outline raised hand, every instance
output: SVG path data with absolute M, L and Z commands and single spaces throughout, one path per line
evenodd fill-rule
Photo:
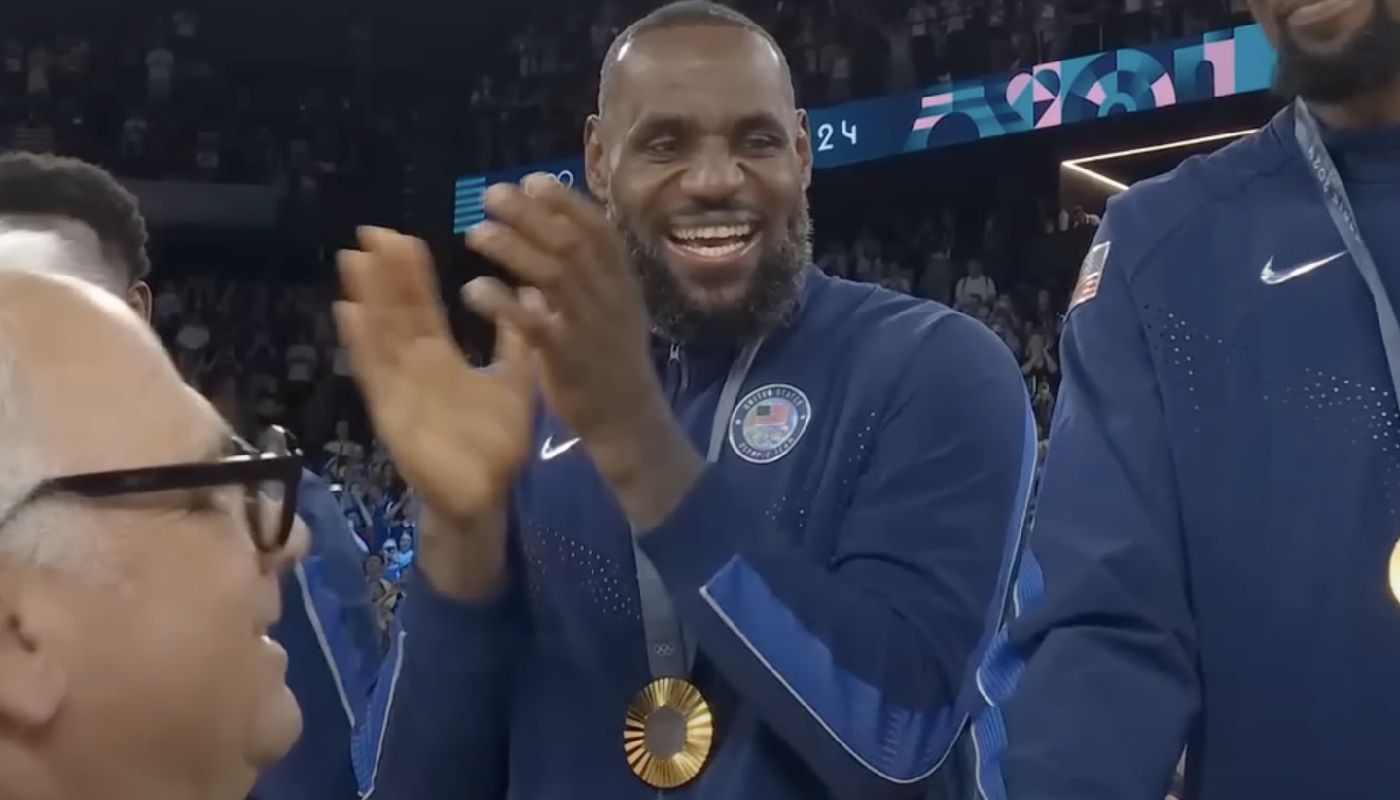
M 487 190 L 484 203 L 491 218 L 468 234 L 467 245 L 504 267 L 529 287 L 517 292 L 492 279 L 478 279 L 467 286 L 466 300 L 475 310 L 499 323 L 519 330 L 536 358 L 543 395 L 551 411 L 580 436 L 587 451 L 636 526 L 643 529 L 660 521 L 698 476 L 704 462 L 676 424 L 655 373 L 649 345 L 649 316 L 641 288 L 627 261 L 619 235 L 600 208 L 546 175 L 531 175 L 520 186 L 498 185 Z
M 377 431 L 406 481 L 417 491 L 428 511 L 457 531 L 481 528 L 484 518 L 499 512 L 516 473 L 527 458 L 533 409 L 533 390 L 528 357 L 520 337 L 508 328 L 501 330 L 501 347 L 492 371 L 473 370 L 451 336 L 430 254 L 423 241 L 384 229 L 364 228 L 359 231 L 361 250 L 340 252 L 338 261 L 346 299 L 334 305 L 336 323 Z
M 486 205 L 492 218 L 468 234 L 467 245 L 495 261 L 532 288 L 516 293 L 493 280 L 478 280 L 467 286 L 466 301 L 482 314 L 519 330 L 539 357 L 541 383 L 548 406 L 579 435 L 603 470 L 619 458 L 643 413 L 666 410 L 651 361 L 648 339 L 648 316 L 639 284 L 626 262 L 618 236 L 600 208 L 547 176 L 529 176 L 521 187 L 502 185 L 487 190 Z

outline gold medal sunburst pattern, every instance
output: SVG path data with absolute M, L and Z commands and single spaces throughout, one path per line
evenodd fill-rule
M 714 732 L 712 711 L 697 687 L 683 679 L 667 677 L 654 680 L 634 696 L 627 708 L 623 738 L 624 750 L 628 764 L 634 774 L 646 784 L 656 789 L 674 789 L 692 781 L 700 774 L 710 754 Z M 648 739 L 648 725 L 656 724 L 658 712 L 666 713 L 668 709 L 679 716 L 685 726 L 678 748 L 674 753 L 654 753 Z
M 1389 584 L 1391 592 L 1396 601 L 1400 603 L 1400 541 L 1398 541 L 1392 551 L 1389 563 Z

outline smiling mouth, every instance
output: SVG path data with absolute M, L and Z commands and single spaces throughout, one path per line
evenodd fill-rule
M 1288 22 L 1293 25 L 1307 25 L 1326 20 L 1348 9 L 1355 4 L 1353 0 L 1310 0 L 1298 4 L 1287 11 L 1285 16 Z
M 760 236 L 758 229 L 750 222 L 725 225 L 705 226 L 677 226 L 672 228 L 666 236 L 669 245 L 692 259 L 704 261 L 729 261 L 745 253 L 755 245 Z

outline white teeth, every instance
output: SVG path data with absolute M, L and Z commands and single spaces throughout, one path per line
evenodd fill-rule
M 709 240 L 720 240 L 748 236 L 753 232 L 750 224 L 745 223 L 738 225 L 678 228 L 672 229 L 672 236 L 678 240 L 687 241 L 700 239 Z
M 733 255 L 743 250 L 747 245 L 743 242 L 734 242 L 729 244 L 714 246 L 688 244 L 678 245 L 681 249 L 704 258 L 717 259 Z
M 699 258 L 712 259 L 722 259 L 738 254 L 752 243 L 755 232 L 753 226 L 747 223 L 732 225 L 685 227 L 672 228 L 670 238 L 676 247 Z

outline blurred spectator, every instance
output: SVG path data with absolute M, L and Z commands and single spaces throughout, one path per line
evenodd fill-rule
M 1036 383 L 1032 403 L 1032 408 L 1038 427 L 1043 436 L 1047 436 L 1053 415 L 1055 397 L 1049 381 L 1042 380 Z
M 32 101 L 46 99 L 50 93 L 50 83 L 49 78 L 50 62 L 48 49 L 43 46 L 35 46 L 29 51 L 27 63 L 28 69 L 26 91 Z
M 285 360 L 287 369 L 285 395 L 287 405 L 293 416 L 298 416 L 311 394 L 318 361 L 318 353 L 311 341 L 311 336 L 304 328 L 297 333 L 293 343 L 286 349 Z
M 918 284 L 918 295 L 947 304 L 951 302 L 953 279 L 952 263 L 946 251 L 935 250 L 928 253 Z
M 1003 324 L 1015 332 L 1023 329 L 1023 325 L 1010 295 L 1002 294 L 994 300 L 991 316 L 992 321 Z
M 189 10 L 178 10 L 172 16 L 173 27 L 176 38 L 186 45 L 196 39 L 198 32 L 199 18 L 196 12 Z
M 171 326 L 180 318 L 183 309 L 182 298 L 172 282 L 166 282 L 155 296 L 153 303 L 153 322 L 157 330 L 161 332 L 163 336 L 168 336 Z
M 0 69 L 3 69 L 3 87 L 6 92 L 16 92 L 24 85 L 26 72 L 25 52 L 23 45 L 12 39 L 8 39 L 0 47 Z
M 992 308 L 988 321 L 989 326 L 1007 345 L 1011 352 L 1019 358 L 1022 353 L 1022 344 L 1020 332 L 1023 328 L 1009 295 L 999 296 Z
M 1098 215 L 1087 213 L 1082 207 L 1076 206 L 1070 211 L 1070 222 L 1069 227 L 1071 230 L 1088 227 L 1098 227 L 1101 223 L 1101 219 Z
M 147 73 L 147 101 L 152 104 L 162 105 L 170 101 L 171 96 L 175 65 L 175 54 L 162 42 L 152 47 L 145 58 Z
M 124 163 L 131 164 L 138 164 L 144 160 L 146 153 L 146 142 L 149 129 L 149 123 L 144 113 L 139 109 L 133 108 L 128 111 L 122 126 L 121 143 L 120 152 Z
M 222 160 L 220 152 L 221 142 L 220 134 L 216 131 L 206 129 L 199 132 L 197 136 L 194 158 L 194 166 L 198 177 L 207 181 L 212 181 L 219 177 Z
M 1049 289 L 1042 288 L 1037 292 L 1035 306 L 1032 312 L 1031 323 L 1044 332 L 1053 332 L 1057 339 L 1060 320 L 1060 316 L 1053 303 L 1052 295 Z
M 192 381 L 198 377 L 203 364 L 205 351 L 211 340 L 211 333 L 200 314 L 196 312 L 187 318 L 177 333 L 176 340 L 177 349 L 176 360 L 182 374 Z
M 852 74 L 851 55 L 847 45 L 832 33 L 821 50 L 820 59 L 820 72 L 825 85 L 824 97 L 830 102 L 837 103 L 850 99 L 852 87 Z
M 323 473 L 342 483 L 346 481 L 352 468 L 363 456 L 363 447 L 350 438 L 350 427 L 347 420 L 339 420 L 335 426 L 335 438 L 324 444 L 324 450 L 329 456 L 324 464 Z
M 1033 391 L 1042 383 L 1046 384 L 1052 392 L 1058 388 L 1059 372 L 1058 363 L 1049 349 L 1045 335 L 1039 332 L 1030 334 L 1026 343 L 1025 358 L 1022 364 L 1022 373 L 1027 379 L 1028 384 Z
M 398 582 L 402 577 L 403 568 L 406 564 L 402 557 L 398 540 L 391 538 L 383 543 L 380 553 L 385 565 L 385 576 L 392 582 Z
M 402 596 L 402 588 L 400 584 L 387 578 L 384 556 L 376 553 L 366 557 L 364 564 L 365 575 L 370 591 L 370 596 L 375 608 L 377 621 L 381 638 L 381 649 L 387 649 L 395 611 Z
M 968 274 L 957 281 L 954 293 L 955 302 L 959 305 L 969 304 L 974 301 L 980 304 L 985 304 L 994 300 L 997 295 L 997 287 L 992 278 L 984 273 L 982 263 L 976 259 L 972 259 L 967 264 Z

